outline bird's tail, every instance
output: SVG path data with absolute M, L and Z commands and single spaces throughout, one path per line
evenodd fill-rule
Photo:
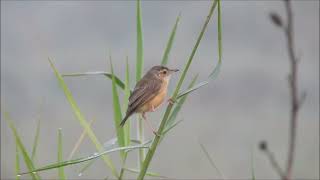
M 130 116 L 132 114 L 128 113 L 127 113 L 124 119 L 121 121 L 120 126 L 121 127 L 123 127 L 125 123 Z

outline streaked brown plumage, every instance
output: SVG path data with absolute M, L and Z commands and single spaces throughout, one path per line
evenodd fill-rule
M 128 118 L 135 113 L 142 113 L 145 120 L 145 113 L 154 111 L 165 99 L 167 93 L 167 89 L 171 74 L 178 71 L 177 69 L 170 69 L 164 66 L 155 66 L 150 69 L 136 85 L 132 93 L 129 98 L 129 102 L 127 111 L 125 117 L 120 124 L 120 126 L 123 126 Z

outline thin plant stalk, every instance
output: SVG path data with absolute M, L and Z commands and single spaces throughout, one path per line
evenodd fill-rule
M 144 135 L 143 119 L 142 118 L 139 114 L 138 116 L 137 125 L 137 134 L 138 140 L 139 140 L 141 144 L 143 144 L 145 140 Z M 139 164 L 138 162 L 140 169 L 142 165 L 145 157 L 145 150 L 143 149 L 139 149 L 138 156 L 139 154 Z
M 286 10 L 287 14 L 287 27 L 284 28 L 286 36 L 287 42 L 288 53 L 290 61 L 290 74 L 289 83 L 291 99 L 290 125 L 289 148 L 285 179 L 291 179 L 293 165 L 296 146 L 296 135 L 297 125 L 298 113 L 300 106 L 298 95 L 297 69 L 298 69 L 297 63 L 298 63 L 294 50 L 294 35 L 293 16 L 292 12 L 291 1 L 290 0 L 286 0 L 285 3 Z
M 136 64 L 136 82 L 137 82 L 141 79 L 142 75 L 143 67 L 144 63 L 143 54 L 143 41 L 142 24 L 141 5 L 141 1 L 139 0 L 137 0 L 136 9 L 136 19 L 137 37 L 137 41 Z M 138 140 L 142 143 L 144 142 L 144 132 L 143 121 L 141 117 L 139 116 L 138 115 L 137 126 L 137 136 Z M 139 167 L 141 167 L 144 159 L 145 157 L 145 150 L 143 149 L 139 149 L 138 158 L 138 163 Z
M 16 147 L 15 150 L 16 148 L 16 153 L 15 166 L 16 180 L 20 180 L 20 176 L 17 175 L 20 174 L 20 163 L 19 148 L 17 142 L 16 143 Z
M 78 140 L 74 146 L 68 157 L 68 160 L 71 160 L 76 152 L 80 146 L 84 139 L 87 134 L 86 130 L 84 128 L 83 131 L 80 136 Z M 92 125 L 95 120 L 96 119 L 92 119 L 89 123 L 89 126 L 92 127 Z
M 62 140 L 62 129 L 58 129 L 58 155 L 57 153 L 58 159 L 58 163 L 61 163 L 63 160 L 63 154 L 62 147 L 63 149 Z M 58 170 L 59 178 L 60 180 L 64 180 L 66 179 L 64 171 L 64 168 L 63 167 L 59 167 Z

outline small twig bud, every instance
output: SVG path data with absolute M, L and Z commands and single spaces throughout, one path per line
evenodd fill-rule
M 262 152 L 263 151 L 267 150 L 268 146 L 267 148 L 267 142 L 265 141 L 261 141 L 259 144 L 259 148 Z
M 281 27 L 282 27 L 283 23 L 282 24 L 282 19 L 277 13 L 273 12 L 270 13 L 270 18 L 271 20 L 276 26 Z

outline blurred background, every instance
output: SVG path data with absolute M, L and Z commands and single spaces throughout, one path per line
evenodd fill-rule
M 272 24 L 268 16 L 269 12 L 276 11 L 285 18 L 283 1 L 222 1 L 223 46 L 223 64 L 219 77 L 207 86 L 193 93 L 188 99 L 178 118 L 185 120 L 171 131 L 159 147 L 151 164 L 151 170 L 167 177 L 179 179 L 204 179 L 219 178 L 219 174 L 212 168 L 199 146 L 199 142 L 205 145 L 218 167 L 228 179 L 248 179 L 251 175 L 251 156 L 253 155 L 254 167 L 257 178 L 274 179 L 279 178 L 271 167 L 266 157 L 256 148 L 259 140 L 267 140 L 271 149 L 283 168 L 287 157 L 289 118 L 289 92 L 287 78 L 289 61 L 283 32 Z M 59 71 L 63 73 L 94 71 L 109 71 L 109 62 L 107 58 L 111 51 L 116 74 L 124 79 L 125 58 L 128 54 L 133 82 L 135 78 L 136 36 L 135 1 L 44 1 L 1 1 L 1 107 L 10 113 L 27 148 L 31 151 L 36 125 L 37 116 L 41 117 L 40 143 L 38 148 L 37 167 L 56 162 L 57 132 L 58 128 L 62 128 L 64 145 L 64 158 L 68 156 L 82 131 L 56 79 L 46 58 L 51 57 Z M 312 179 L 319 179 L 319 11 L 319 1 L 294 1 L 293 6 L 295 24 L 296 52 L 301 61 L 299 65 L 299 89 L 307 92 L 307 98 L 299 114 L 296 157 L 293 171 L 295 178 Z M 207 14 L 210 1 L 142 1 L 145 71 L 161 62 L 165 46 L 177 15 L 181 12 L 181 19 L 174 44 L 169 59 L 169 66 L 182 69 L 190 53 Z M 103 76 L 64 78 L 87 119 L 96 119 L 93 128 L 100 141 L 104 142 L 114 137 L 111 82 Z M 200 80 L 204 80 L 217 62 L 217 21 L 214 15 L 196 54 L 185 84 L 188 84 L 195 74 L 200 73 Z M 1 112 L 1 179 L 14 178 L 15 140 Z M 102 160 L 97 160 L 83 176 L 78 177 L 79 170 L 83 165 L 70 166 L 65 168 L 68 179 L 100 179 L 111 175 Z M 95 151 L 94 145 L 86 138 L 75 157 L 81 157 L 89 155 Z M 158 124 L 165 108 L 163 105 L 159 111 L 148 115 L 155 127 Z M 41 173 L 42 177 L 50 179 L 57 177 L 57 170 Z M 131 153 L 129 160 L 130 167 L 136 167 L 136 153 Z M 170 92 L 178 78 L 177 74 L 171 83 Z M 118 154 L 112 154 L 113 161 L 118 162 Z M 147 131 L 147 140 L 153 135 Z M 137 124 L 134 119 L 131 124 Z M 127 177 L 136 177 L 132 174 Z M 23 166 L 22 171 L 27 169 Z

